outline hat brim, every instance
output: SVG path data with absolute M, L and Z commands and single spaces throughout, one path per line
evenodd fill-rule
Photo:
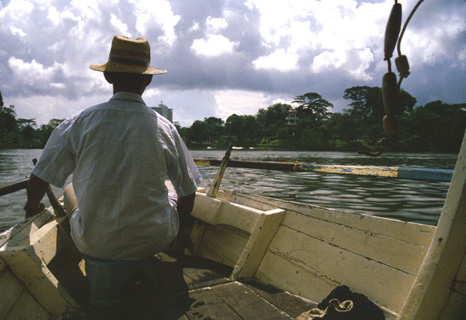
M 111 72 L 132 73 L 145 74 L 154 75 L 167 73 L 166 70 L 159 69 L 155 69 L 151 67 L 130 65 L 122 63 L 116 62 L 108 62 L 102 65 L 90 65 L 90 69 L 97 71 L 106 72 Z

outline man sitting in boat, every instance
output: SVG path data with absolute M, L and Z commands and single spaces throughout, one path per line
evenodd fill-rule
M 120 261 L 138 261 L 146 259 L 163 250 L 180 234 L 186 237 L 197 186 L 201 179 L 198 169 L 174 125 L 147 106 L 141 96 L 155 75 L 167 72 L 150 67 L 150 49 L 148 41 L 142 37 L 134 40 L 121 36 L 114 36 L 108 62 L 102 65 L 90 65 L 91 69 L 103 72 L 106 80 L 113 85 L 113 96 L 109 101 L 86 109 L 70 117 L 55 129 L 48 141 L 38 162 L 32 171 L 27 191 L 26 217 L 30 217 L 44 209 L 40 202 L 50 183 L 62 188 L 67 178 L 73 173 L 72 185 L 65 190 L 65 208 L 70 219 L 71 235 L 77 247 L 85 256 L 103 260 Z M 168 176 L 178 196 L 168 190 L 165 183 Z M 71 201 L 74 189 L 77 205 Z

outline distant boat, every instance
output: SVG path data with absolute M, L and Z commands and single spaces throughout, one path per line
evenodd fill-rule
M 207 146 L 207 150 L 215 150 L 218 148 L 209 146 L 208 148 Z
M 242 147 L 233 146 L 232 149 L 235 150 L 243 150 L 246 148 Z

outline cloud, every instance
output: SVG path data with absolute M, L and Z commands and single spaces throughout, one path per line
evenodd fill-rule
M 271 95 L 264 92 L 255 92 L 240 90 L 219 90 L 214 93 L 215 100 L 218 107 L 215 116 L 224 119 L 226 119 L 233 114 L 242 115 L 247 115 L 256 114 L 260 108 L 266 108 L 272 104 L 278 99 L 279 99 L 277 95 Z
M 208 35 L 206 39 L 198 39 L 194 40 L 191 47 L 192 51 L 199 55 L 210 57 L 214 57 L 219 56 L 225 54 L 232 53 L 237 45 L 237 43 L 231 41 L 223 35 Z
M 121 0 L 102 1 L 86 0 L 9 0 L 0 5 L 0 90 L 6 103 L 15 104 L 22 117 L 33 116 L 47 123 L 52 116 L 75 112 L 93 102 L 100 102 L 111 95 L 111 87 L 98 72 L 89 70 L 89 64 L 104 64 L 107 60 L 112 38 L 117 33 L 133 38 L 144 36 L 151 42 L 152 66 L 169 70 L 166 75 L 156 77 L 144 97 L 149 105 L 157 105 L 161 100 L 174 110 L 174 118 L 185 126 L 209 116 L 227 117 L 233 113 L 252 114 L 280 99 L 288 101 L 307 92 L 316 92 L 335 105 L 334 111 L 340 111 L 347 106 L 342 98 L 345 89 L 357 85 L 380 86 L 382 74 L 387 71 L 387 64 L 383 59 L 383 36 L 393 0 L 247 0 L 243 1 Z M 412 74 L 401 85 L 422 104 L 439 99 L 448 103 L 466 102 L 466 62 L 466 7 L 463 0 L 432 0 L 423 2 L 412 19 L 401 43 L 402 53 L 408 55 Z M 403 0 L 403 19 L 407 16 L 418 0 Z
M 267 56 L 262 56 L 251 62 L 255 69 L 277 70 L 283 72 L 293 71 L 298 69 L 298 62 L 299 56 L 295 53 L 288 53 L 283 49 L 278 49 L 272 53 Z

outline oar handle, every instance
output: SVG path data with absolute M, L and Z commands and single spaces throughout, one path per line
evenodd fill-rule
M 6 195 L 12 193 L 26 188 L 29 181 L 29 179 L 25 179 L 14 183 L 2 186 L 0 186 L 0 196 Z

